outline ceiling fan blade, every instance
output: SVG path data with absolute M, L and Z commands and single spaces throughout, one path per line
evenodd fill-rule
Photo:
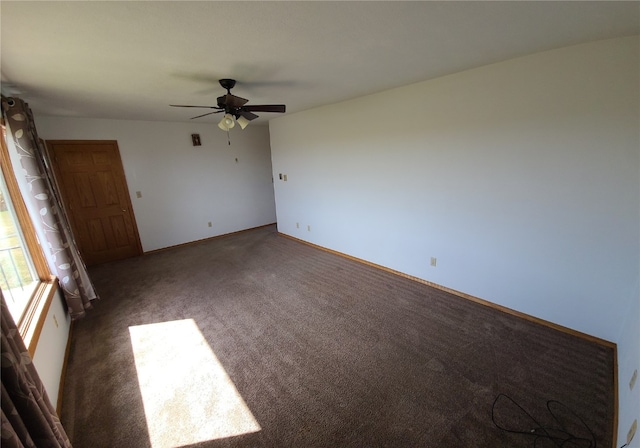
M 222 108 L 226 107 L 231 108 L 237 108 L 242 106 L 248 102 L 248 100 L 228 93 L 228 94 L 221 96 L 217 98 L 217 102 L 218 106 Z
M 286 111 L 286 105 L 247 105 L 242 107 L 244 110 L 252 112 L 264 112 L 285 113 Z
M 220 109 L 220 107 L 216 106 L 205 106 L 187 105 L 169 105 L 172 107 L 181 107 L 200 108 L 207 108 L 216 109 Z
M 242 109 L 239 111 L 239 115 L 243 116 L 245 118 L 250 121 L 255 119 L 259 117 L 259 116 L 249 111 L 247 111 Z
M 223 112 L 223 110 L 219 110 L 215 111 L 207 113 L 197 116 L 190 118 L 193 119 L 203 117 L 209 115 Z

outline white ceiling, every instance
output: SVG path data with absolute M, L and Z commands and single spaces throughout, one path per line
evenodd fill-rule
M 601 39 L 640 34 L 640 2 L 597 2 L 513 1 L 509 2 L 399 1 L 286 2 L 150 1 L 18 2 L 3 0 L 0 4 L 1 28 L 1 65 L 3 93 L 23 97 L 38 114 L 145 120 L 184 121 L 207 110 L 172 108 L 169 104 L 213 105 L 223 92 L 216 79 L 227 77 L 239 80 L 232 93 L 250 99 L 249 104 L 285 103 L 291 113 L 368 94 L 536 52 Z M 195 121 L 214 122 L 220 116 L 214 115 Z M 260 113 L 262 123 L 277 114 Z

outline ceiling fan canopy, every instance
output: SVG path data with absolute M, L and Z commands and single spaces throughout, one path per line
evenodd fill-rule
M 227 130 L 233 127 L 229 122 L 230 117 L 234 117 L 243 129 L 251 121 L 259 117 L 253 112 L 286 113 L 286 106 L 283 104 L 259 105 L 247 105 L 249 100 L 232 94 L 231 90 L 236 84 L 236 80 L 227 78 L 219 80 L 220 85 L 228 92 L 217 98 L 217 106 L 175 105 L 169 105 L 173 107 L 185 107 L 215 109 L 213 111 L 190 118 L 194 119 L 218 113 L 223 113 L 225 115 L 219 125 L 222 129 Z

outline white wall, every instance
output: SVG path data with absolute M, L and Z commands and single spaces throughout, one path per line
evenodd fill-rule
M 336 104 L 270 120 L 278 231 L 342 252 L 583 332 L 618 343 L 622 361 L 620 376 L 626 383 L 640 363 L 637 339 L 640 259 L 640 234 L 639 39 L 635 37 L 589 43 L 528 56 Z M 638 416 L 637 404 L 620 408 L 620 433 L 625 435 L 631 421 Z M 288 174 L 287 183 L 276 178 L 279 173 Z M 437 257 L 437 267 L 429 267 L 430 257 Z
M 65 353 L 70 330 L 71 320 L 63 305 L 63 299 L 59 289 L 57 290 L 50 306 L 34 353 L 33 362 L 44 385 L 48 395 L 54 407 L 58 407 L 59 389 L 63 367 L 65 359 Z
M 134 211 L 144 252 L 272 223 L 276 220 L 272 181 L 268 126 L 250 126 L 244 130 L 234 129 L 230 132 L 231 146 L 227 142 L 227 134 L 211 123 L 178 123 L 35 116 L 40 137 L 46 139 L 72 139 L 117 140 L 124 167 Z M 202 146 L 192 147 L 191 133 L 200 133 Z M 137 190 L 143 194 L 141 198 L 136 197 Z M 213 227 L 207 227 L 210 220 Z

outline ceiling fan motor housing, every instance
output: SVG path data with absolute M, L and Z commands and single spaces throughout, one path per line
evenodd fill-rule
M 232 79 L 220 79 L 219 81 L 220 85 L 228 91 L 234 87 L 236 83 L 236 80 Z

